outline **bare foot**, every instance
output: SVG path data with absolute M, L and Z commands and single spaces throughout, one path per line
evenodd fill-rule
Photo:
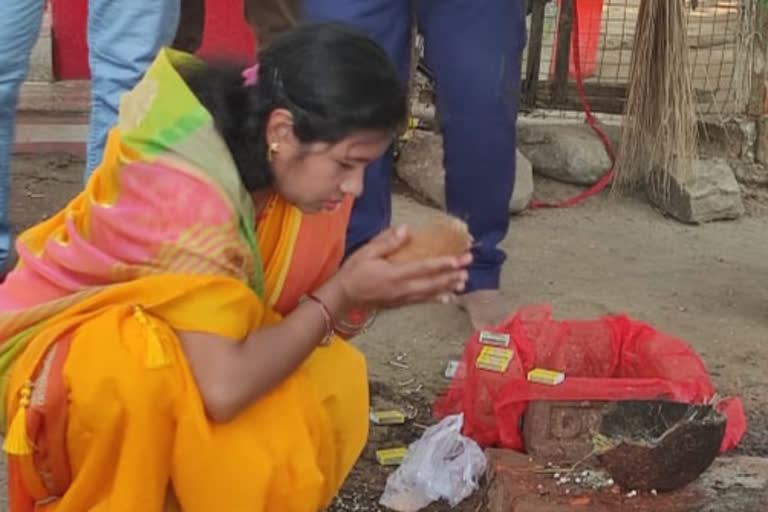
M 468 313 L 471 323 L 476 330 L 493 327 L 501 323 L 511 312 L 508 308 L 507 304 L 499 290 L 487 289 L 489 290 L 478 290 L 461 295 L 457 297 L 459 307 Z

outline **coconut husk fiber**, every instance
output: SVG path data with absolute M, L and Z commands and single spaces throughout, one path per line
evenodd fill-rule
M 409 237 L 402 247 L 387 257 L 390 262 L 399 264 L 412 262 L 440 256 L 460 256 L 465 253 L 471 248 L 473 241 L 472 237 L 465 222 L 458 218 L 445 213 L 438 213 L 426 226 L 409 229 Z
M 673 177 L 678 181 L 685 181 L 691 174 L 696 153 L 696 106 L 689 59 L 687 28 L 688 11 L 685 0 L 643 0 L 640 4 L 633 49 L 622 136 L 614 179 L 614 190 L 653 188 L 665 198 Z
M 718 453 L 725 433 L 726 417 L 709 404 L 697 405 L 657 400 L 645 401 L 624 401 L 612 403 L 604 410 L 599 430 L 593 438 L 601 464 L 619 486 L 626 490 L 649 491 L 671 491 L 684 487 L 696 479 L 712 464 Z

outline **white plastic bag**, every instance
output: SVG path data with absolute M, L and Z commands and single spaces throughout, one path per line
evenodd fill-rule
M 379 503 L 383 506 L 399 512 L 415 512 L 442 498 L 454 507 L 476 490 L 480 479 L 486 468 L 487 460 L 481 448 L 472 440 L 462 435 L 463 413 L 446 417 L 438 424 L 428 428 L 420 439 L 410 445 L 407 454 L 399 468 L 389 476 L 385 489 Z

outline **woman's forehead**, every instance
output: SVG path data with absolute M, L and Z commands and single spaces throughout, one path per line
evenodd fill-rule
M 380 152 L 382 145 L 387 145 L 391 142 L 393 135 L 385 131 L 367 131 L 352 134 L 338 143 L 336 148 L 342 152 L 346 158 L 355 159 L 368 159 L 372 153 L 374 154 Z
M 362 131 L 355 132 L 335 143 L 323 142 L 317 142 L 309 144 L 309 152 L 317 154 L 326 153 L 337 158 L 367 160 L 381 152 L 381 147 L 389 145 L 392 139 L 393 134 L 383 131 Z

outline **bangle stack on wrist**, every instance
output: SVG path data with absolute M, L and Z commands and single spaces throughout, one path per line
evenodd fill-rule
M 342 337 L 348 339 L 358 335 L 370 327 L 373 323 L 376 317 L 377 311 L 372 311 L 358 310 L 352 312 L 344 318 L 336 323 L 335 328 L 336 332 Z

